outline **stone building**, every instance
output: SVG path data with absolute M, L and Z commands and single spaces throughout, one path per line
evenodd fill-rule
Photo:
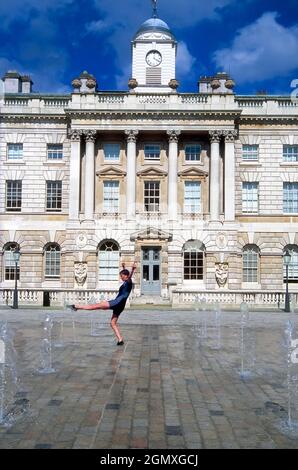
M 0 102 L 0 303 L 10 303 L 17 275 L 20 303 L 59 304 L 77 299 L 88 301 L 91 296 L 112 296 L 119 284 L 118 273 L 123 261 L 130 264 L 135 258 L 139 265 L 135 275 L 133 302 L 185 304 L 205 297 L 208 302 L 274 304 L 284 302 L 285 278 L 284 253 L 289 250 L 291 257 L 288 273 L 291 292 L 298 292 L 298 152 L 297 103 L 286 96 L 239 96 L 234 92 L 235 82 L 225 73 L 200 79 L 197 93 L 179 93 L 175 72 L 177 44 L 173 33 L 165 22 L 154 15 L 138 29 L 132 41 L 132 76 L 127 93 L 99 91 L 96 78 L 85 71 L 72 82 L 73 92 L 68 95 L 34 94 L 30 77 L 10 71 L 3 77 L 5 92 Z M 17 247 L 21 253 L 20 266 L 16 268 L 12 253 Z

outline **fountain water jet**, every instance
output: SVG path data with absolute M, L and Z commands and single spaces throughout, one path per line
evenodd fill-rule
M 285 332 L 286 336 L 287 356 L 287 380 L 288 402 L 288 419 L 287 424 L 290 429 L 297 431 L 298 429 L 298 339 L 293 339 L 293 333 L 294 329 L 291 321 L 288 321 Z
M 52 361 L 52 334 L 53 322 L 51 316 L 47 315 L 44 321 L 43 331 L 44 337 L 41 342 L 41 351 L 40 349 L 41 357 L 41 367 L 36 371 L 41 374 L 51 374 L 57 371 L 53 368 Z

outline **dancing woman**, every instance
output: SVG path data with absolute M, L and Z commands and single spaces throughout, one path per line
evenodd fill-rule
M 124 309 L 128 298 L 132 289 L 132 277 L 134 272 L 136 268 L 136 263 L 134 263 L 131 272 L 125 268 L 125 264 L 122 264 L 123 269 L 120 272 L 120 277 L 123 282 L 119 289 L 118 295 L 115 299 L 108 301 L 103 301 L 97 304 L 87 305 L 81 305 L 77 304 L 69 305 L 68 307 L 75 311 L 80 310 L 106 310 L 111 309 L 113 312 L 110 325 L 114 332 L 118 340 L 117 346 L 118 345 L 120 346 L 124 344 L 123 337 L 117 325 L 118 320 L 120 315 Z

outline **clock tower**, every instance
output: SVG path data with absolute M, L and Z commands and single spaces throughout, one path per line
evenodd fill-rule
M 142 93 L 144 92 L 157 93 L 172 92 L 177 87 L 173 81 L 176 76 L 176 65 L 177 43 L 168 25 L 158 17 L 157 13 L 156 2 L 154 2 L 153 17 L 143 23 L 135 35 L 132 42 L 132 76 L 136 81 L 132 80 L 134 91 Z M 174 86 L 169 86 L 171 79 L 174 84 Z

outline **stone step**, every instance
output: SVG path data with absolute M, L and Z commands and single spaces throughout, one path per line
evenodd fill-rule
M 130 304 L 131 306 L 140 305 L 165 305 L 172 306 L 171 302 L 169 298 L 164 298 L 160 296 L 150 296 L 140 295 L 142 296 L 135 297 L 131 300 Z

